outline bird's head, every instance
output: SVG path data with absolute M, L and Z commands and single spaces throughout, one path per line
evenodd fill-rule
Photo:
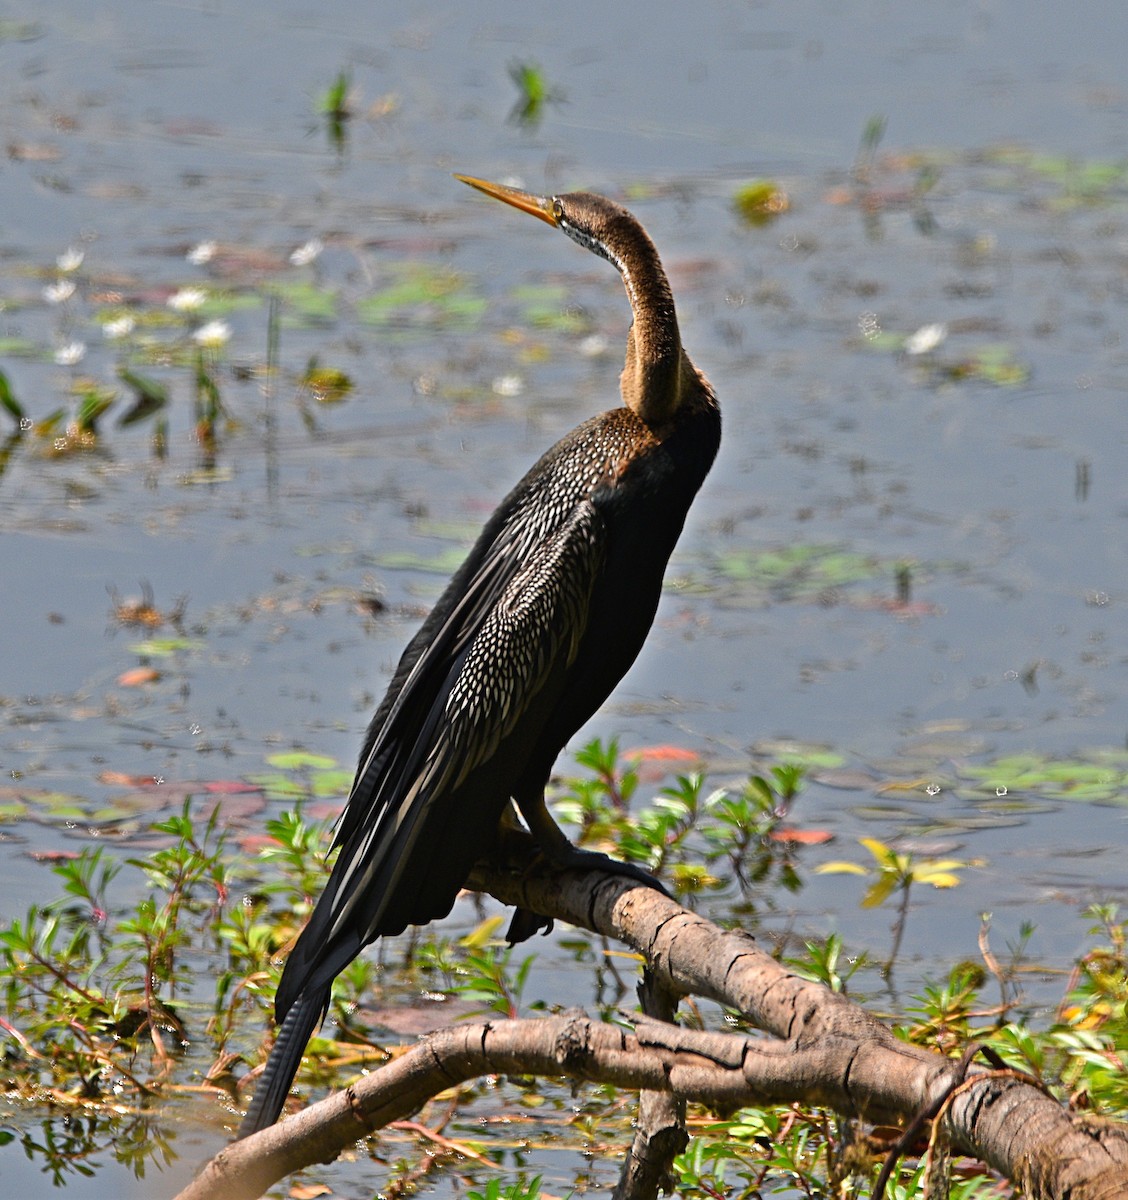
M 657 252 L 643 226 L 628 210 L 608 198 L 589 192 L 573 192 L 543 197 L 510 186 L 456 174 L 461 181 L 562 231 L 578 244 L 614 264 L 623 279 L 634 317 L 621 384 L 624 402 L 652 425 L 664 426 L 679 407 L 687 387 L 697 386 L 699 376 L 682 351 L 672 294 Z

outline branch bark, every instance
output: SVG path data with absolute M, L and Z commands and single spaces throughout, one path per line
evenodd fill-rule
M 678 1139 L 678 1106 L 688 1100 L 725 1107 L 794 1102 L 818 1105 L 870 1121 L 902 1121 L 952 1092 L 939 1117 L 954 1149 L 986 1161 L 1021 1187 L 1031 1200 L 1109 1200 L 1128 1195 L 1128 1125 L 1073 1115 L 1033 1083 L 1010 1072 L 973 1067 L 961 1084 L 957 1062 L 897 1040 L 887 1028 L 852 1002 L 794 974 L 761 950 L 747 933 L 723 930 L 654 890 L 603 872 L 548 874 L 532 878 L 480 866 L 471 882 L 501 900 L 616 938 L 643 955 L 652 979 L 651 1009 L 672 1016 L 675 996 L 694 993 L 736 1010 L 765 1036 L 699 1032 L 643 1016 L 633 1032 L 592 1021 L 579 1011 L 551 1018 L 452 1027 L 432 1034 L 359 1082 L 269 1129 L 220 1151 L 176 1200 L 250 1200 L 291 1171 L 331 1159 L 366 1134 L 415 1111 L 437 1092 L 486 1073 L 561 1076 L 641 1089 L 649 1106 L 618 1187 L 619 1197 L 651 1196 L 669 1169 Z
M 626 1156 L 618 1184 L 612 1195 L 612 1200 L 654 1200 L 660 1191 L 672 1194 L 675 1182 L 672 1172 L 673 1161 L 686 1147 L 688 1139 L 685 1123 L 687 1101 L 674 1091 L 646 1089 L 640 1092 L 635 1136 Z M 647 967 L 638 989 L 641 1010 L 645 1016 L 669 1025 L 673 1022 L 678 1002 L 678 996 Z

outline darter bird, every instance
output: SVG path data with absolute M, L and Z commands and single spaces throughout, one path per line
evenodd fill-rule
M 514 805 L 546 860 L 561 867 L 602 867 L 660 887 L 644 870 L 574 846 L 549 815 L 543 797 L 553 763 L 565 744 L 602 704 L 639 654 L 656 613 L 664 572 L 692 502 L 712 464 L 720 442 L 720 413 L 713 389 L 682 348 L 671 289 L 654 244 L 635 217 L 610 199 L 581 191 L 546 198 L 471 177 L 459 180 L 547 223 L 612 264 L 622 276 L 633 315 L 620 382 L 622 405 L 589 419 L 551 447 L 504 498 L 398 664 L 384 698 L 369 725 L 352 789 L 333 845 L 340 851 L 310 920 L 289 955 L 274 1003 L 281 1028 L 237 1136 L 246 1137 L 277 1120 L 309 1038 L 328 1008 L 332 980 L 373 940 L 447 915 L 475 863 L 489 855 Z M 510 934 L 516 941 L 549 922 L 519 912 Z

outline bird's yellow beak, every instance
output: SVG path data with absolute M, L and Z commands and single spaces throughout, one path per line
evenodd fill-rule
M 555 227 L 558 223 L 552 199 L 531 194 L 518 189 L 455 173 L 455 178 L 492 197 L 532 215 Z

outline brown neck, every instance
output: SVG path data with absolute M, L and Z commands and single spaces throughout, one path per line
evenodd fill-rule
M 636 226 L 636 234 L 624 247 L 616 247 L 613 261 L 622 275 L 633 314 L 633 323 L 627 339 L 626 359 L 620 382 L 623 402 L 654 428 L 660 428 L 671 420 L 681 401 L 685 388 L 696 373 L 682 349 L 672 292 L 657 253 L 648 236 Z

